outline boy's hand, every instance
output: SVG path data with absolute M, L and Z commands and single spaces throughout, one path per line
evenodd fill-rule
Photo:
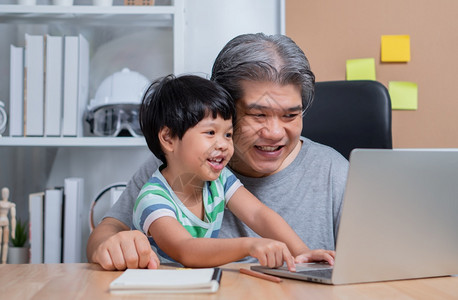
M 296 262 L 294 263 L 303 263 L 314 262 L 325 261 L 329 263 L 329 265 L 334 265 L 335 251 L 329 250 L 319 249 L 315 249 L 317 250 L 309 250 L 306 252 L 295 257 L 294 261 Z
M 135 230 L 131 231 L 122 231 L 112 236 L 98 246 L 93 256 L 92 261 L 101 265 L 104 270 L 124 270 L 129 267 L 133 269 L 140 268 L 157 269 L 159 265 L 159 261 L 156 255 L 152 250 L 147 237 L 142 232 Z
M 294 272 L 296 270 L 294 262 L 294 259 L 285 243 L 265 238 L 252 238 L 249 247 L 249 255 L 257 259 L 262 266 L 266 266 L 272 268 L 283 266 L 283 262 L 285 262 L 289 270 Z

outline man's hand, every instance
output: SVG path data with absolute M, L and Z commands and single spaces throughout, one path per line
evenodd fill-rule
M 315 250 L 309 250 L 306 252 L 295 257 L 295 263 L 303 263 L 314 262 L 325 261 L 329 263 L 329 265 L 334 265 L 335 251 L 329 250 L 317 249 Z
M 159 265 L 159 260 L 156 255 L 152 250 L 147 237 L 141 232 L 136 230 L 130 231 L 126 226 L 116 219 L 106 218 L 94 229 L 88 241 L 87 254 L 90 261 L 96 263 L 100 264 L 103 269 L 108 270 L 124 270 L 127 268 L 143 268 L 156 269 Z
M 140 268 L 145 268 L 156 269 L 159 265 L 159 261 L 152 249 L 146 236 L 141 232 L 137 230 L 131 231 L 123 231 L 116 234 L 107 239 L 106 241 L 100 244 L 93 256 L 93 261 L 98 263 L 106 270 L 124 270 L 127 268 L 133 269 Z

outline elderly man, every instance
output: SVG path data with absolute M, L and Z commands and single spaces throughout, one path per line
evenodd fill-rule
M 225 45 L 214 62 L 211 79 L 222 85 L 231 95 L 236 102 L 237 122 L 234 132 L 235 153 L 229 165 L 232 171 L 255 196 L 282 216 L 311 249 L 321 248 L 334 250 L 349 162 L 333 149 L 300 136 L 302 128 L 302 115 L 313 99 L 315 80 L 308 61 L 302 50 L 289 38 L 283 35 L 246 34 L 234 38 Z M 132 208 L 140 189 L 161 163 L 152 156 L 131 179 L 125 192 L 92 233 L 88 241 L 87 254 L 89 261 L 97 263 L 107 270 L 122 270 L 128 268 L 156 268 L 159 263 L 145 235 L 132 229 Z M 218 238 L 225 238 L 257 235 L 227 211 Z

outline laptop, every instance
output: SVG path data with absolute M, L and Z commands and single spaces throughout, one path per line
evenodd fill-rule
M 364 149 L 356 149 L 351 153 L 349 171 L 337 241 L 335 262 L 333 267 L 323 263 L 298 264 L 296 272 L 290 272 L 284 267 L 275 269 L 259 266 L 251 266 L 253 270 L 281 277 L 331 284 L 346 284 L 444 276 L 458 274 L 458 149 L 386 150 Z

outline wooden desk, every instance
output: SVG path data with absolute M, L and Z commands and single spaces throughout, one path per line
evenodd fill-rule
M 102 271 L 98 265 L 90 264 L 24 264 L 22 265 L 0 265 L 0 299 L 62 299 L 66 300 L 85 299 L 226 299 L 368 299 L 458 299 L 458 277 L 447 277 L 362 284 L 338 286 L 331 286 L 285 279 L 282 283 L 275 283 L 238 273 L 239 267 L 250 267 L 246 264 L 232 264 L 224 266 L 221 286 L 218 292 L 214 294 L 164 294 L 116 295 L 110 294 L 108 287 L 111 281 L 120 276 L 121 272 Z

